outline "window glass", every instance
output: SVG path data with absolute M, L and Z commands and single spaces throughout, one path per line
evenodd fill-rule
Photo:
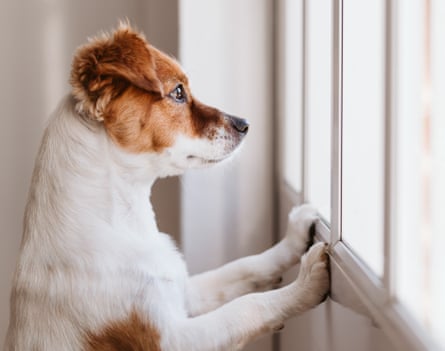
M 344 0 L 343 41 L 343 141 L 342 213 L 342 238 L 379 276 L 383 272 L 383 239 L 384 185 L 383 181 L 384 171 L 384 71 L 385 25 L 384 2 L 380 0 L 371 1 L 363 0 Z
M 422 42 L 423 28 L 421 24 L 422 0 L 411 1 L 409 6 L 400 6 L 398 19 L 399 27 L 399 53 L 397 77 L 397 109 L 398 113 L 397 134 L 397 180 L 396 185 L 397 207 L 397 232 L 395 250 L 397 260 L 396 283 L 399 296 L 406 305 L 414 306 L 413 312 L 419 317 L 422 313 L 422 304 L 414 301 L 422 301 L 423 285 L 413 284 L 413 282 L 421 282 L 423 274 L 420 239 L 422 235 L 421 226 L 422 196 L 421 192 L 422 172 L 422 103 L 421 99 L 422 89 L 423 47 Z
M 332 88 L 332 2 L 321 0 L 306 1 L 307 10 L 307 65 L 306 70 L 307 74 L 306 117 L 307 149 L 306 153 L 307 161 L 307 200 L 317 207 L 321 214 L 326 220 L 330 220 L 331 148 L 331 118 L 332 110 L 331 106 Z
M 431 33 L 430 37 L 431 43 L 430 54 L 431 70 L 430 74 L 431 80 L 431 126 L 430 130 L 431 146 L 431 186 L 430 190 L 431 198 L 431 250 L 430 254 L 431 258 L 431 304 L 432 308 L 431 321 L 432 331 L 443 347 L 445 347 L 445 305 L 444 301 L 445 291 L 445 256 L 443 251 L 445 247 L 445 218 L 444 214 L 445 204 L 445 45 L 444 41 L 445 35 L 445 2 L 441 0 L 431 0 L 430 16 L 431 20 L 429 24 Z
M 445 49 L 443 42 L 445 31 L 445 3 L 441 1 L 432 1 L 416 0 L 399 4 L 398 19 L 398 45 L 397 86 L 398 90 L 397 109 L 398 113 L 397 146 L 397 202 L 398 206 L 396 226 L 397 230 L 395 250 L 396 268 L 395 280 L 397 296 L 420 321 L 433 332 L 440 342 L 445 346 L 445 305 L 442 300 L 445 295 L 445 276 L 443 270 L 445 263 L 443 248 L 445 244 L 445 223 L 443 212 L 445 205 Z

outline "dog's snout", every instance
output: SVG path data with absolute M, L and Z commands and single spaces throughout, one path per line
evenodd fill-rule
M 228 117 L 233 128 L 237 131 L 242 134 L 246 134 L 248 131 L 249 127 L 249 123 L 244 119 L 232 116 L 228 116 Z

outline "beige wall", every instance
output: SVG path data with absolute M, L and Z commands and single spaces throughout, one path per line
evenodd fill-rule
M 182 236 L 184 253 L 191 272 L 197 272 L 218 266 L 237 257 L 259 252 L 270 246 L 273 236 L 273 138 L 272 71 L 273 64 L 272 21 L 272 2 L 267 0 L 182 0 L 180 4 L 180 56 L 191 81 L 192 88 L 197 98 L 226 112 L 248 119 L 251 125 L 243 147 L 232 161 L 209 170 L 190 172 L 183 177 L 182 188 Z M 271 336 L 263 338 L 245 350 L 265 351 L 271 350 Z

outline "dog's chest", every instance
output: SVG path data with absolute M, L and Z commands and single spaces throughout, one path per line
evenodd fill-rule
M 158 315 L 157 310 L 159 306 L 165 306 L 185 313 L 185 298 L 184 294 L 186 281 L 188 274 L 182 256 L 170 238 L 166 234 L 156 233 L 153 237 L 129 243 L 123 243 L 118 247 L 99 258 L 101 262 L 97 262 L 96 267 L 100 267 L 99 276 L 90 281 L 92 291 L 99 291 L 100 299 L 99 304 L 105 304 L 99 311 L 114 311 L 105 319 L 114 320 L 122 319 L 127 313 L 133 309 L 145 311 L 148 316 Z M 117 301 L 121 305 L 121 309 L 115 310 Z M 99 307 L 89 306 L 88 311 Z M 95 300 L 94 304 L 99 303 Z
M 169 236 L 159 232 L 156 236 L 156 240 L 151 242 L 149 248 L 148 245 L 141 259 L 142 268 L 146 272 L 151 274 L 154 276 L 162 277 L 167 280 L 181 281 L 185 279 L 187 275 L 187 271 L 185 263 L 182 256 Z

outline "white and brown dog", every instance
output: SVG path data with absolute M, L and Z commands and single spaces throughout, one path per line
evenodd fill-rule
M 216 270 L 189 277 L 183 259 L 168 236 L 158 230 L 149 200 L 151 187 L 156 178 L 180 174 L 189 168 L 206 167 L 228 158 L 240 144 L 248 130 L 247 122 L 202 104 L 191 95 L 187 79 L 177 62 L 148 44 L 142 35 L 122 24 L 113 34 L 94 39 L 78 50 L 74 58 L 71 77 L 72 91 L 61 103 L 46 129 L 35 166 L 25 217 L 24 234 L 11 297 L 11 315 L 5 351 L 50 351 L 105 350 L 109 351 L 206 350 L 239 350 L 248 342 L 262 334 L 279 329 L 284 320 L 312 308 L 323 300 L 329 287 L 328 263 L 325 244 L 316 244 L 302 257 L 310 240 L 309 228 L 317 218 L 315 210 L 305 205 L 290 212 L 287 237 L 264 253 L 240 259 Z M 282 273 L 302 259 L 298 277 L 293 283 L 278 289 L 263 291 L 274 286 Z

